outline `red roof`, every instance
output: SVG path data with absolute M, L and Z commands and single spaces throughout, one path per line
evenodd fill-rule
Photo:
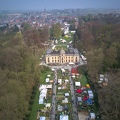
M 83 99 L 84 101 L 88 99 L 88 97 L 84 97 Z
M 78 93 L 81 93 L 82 91 L 83 90 L 79 89 L 75 91 Z
M 71 71 L 71 73 L 78 74 L 77 68 L 72 68 Z

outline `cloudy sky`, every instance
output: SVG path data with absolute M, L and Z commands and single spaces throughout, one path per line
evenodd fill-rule
M 0 10 L 40 10 L 44 9 L 44 7 L 49 10 L 50 9 L 59 9 L 76 8 L 118 8 L 116 9 L 120 8 L 120 0 L 0 0 Z

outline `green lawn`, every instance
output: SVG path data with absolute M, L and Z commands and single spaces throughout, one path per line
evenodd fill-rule
M 37 112 L 39 107 L 38 98 L 39 94 L 39 90 L 37 90 L 37 92 L 35 96 L 34 102 L 32 106 L 32 111 L 31 112 L 30 119 L 28 120 L 37 120 Z
M 59 45 L 61 46 L 56 46 L 56 49 L 58 50 L 65 49 L 63 50 L 68 50 L 67 46 L 65 45 Z
M 80 80 L 82 86 L 85 86 L 87 83 L 87 79 L 85 75 L 82 75 L 81 79 Z

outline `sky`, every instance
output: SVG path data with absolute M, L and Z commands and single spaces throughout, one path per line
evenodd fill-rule
M 108 8 L 116 9 L 120 8 L 120 0 L 0 0 L 0 10 L 43 10 L 45 6 L 46 10 L 55 9 L 61 9 L 78 8 L 82 8 L 80 9 L 89 8 L 101 8 L 110 9 Z

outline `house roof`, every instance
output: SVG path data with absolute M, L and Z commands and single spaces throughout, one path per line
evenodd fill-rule
M 77 68 L 72 68 L 71 71 L 71 73 L 78 74 Z

